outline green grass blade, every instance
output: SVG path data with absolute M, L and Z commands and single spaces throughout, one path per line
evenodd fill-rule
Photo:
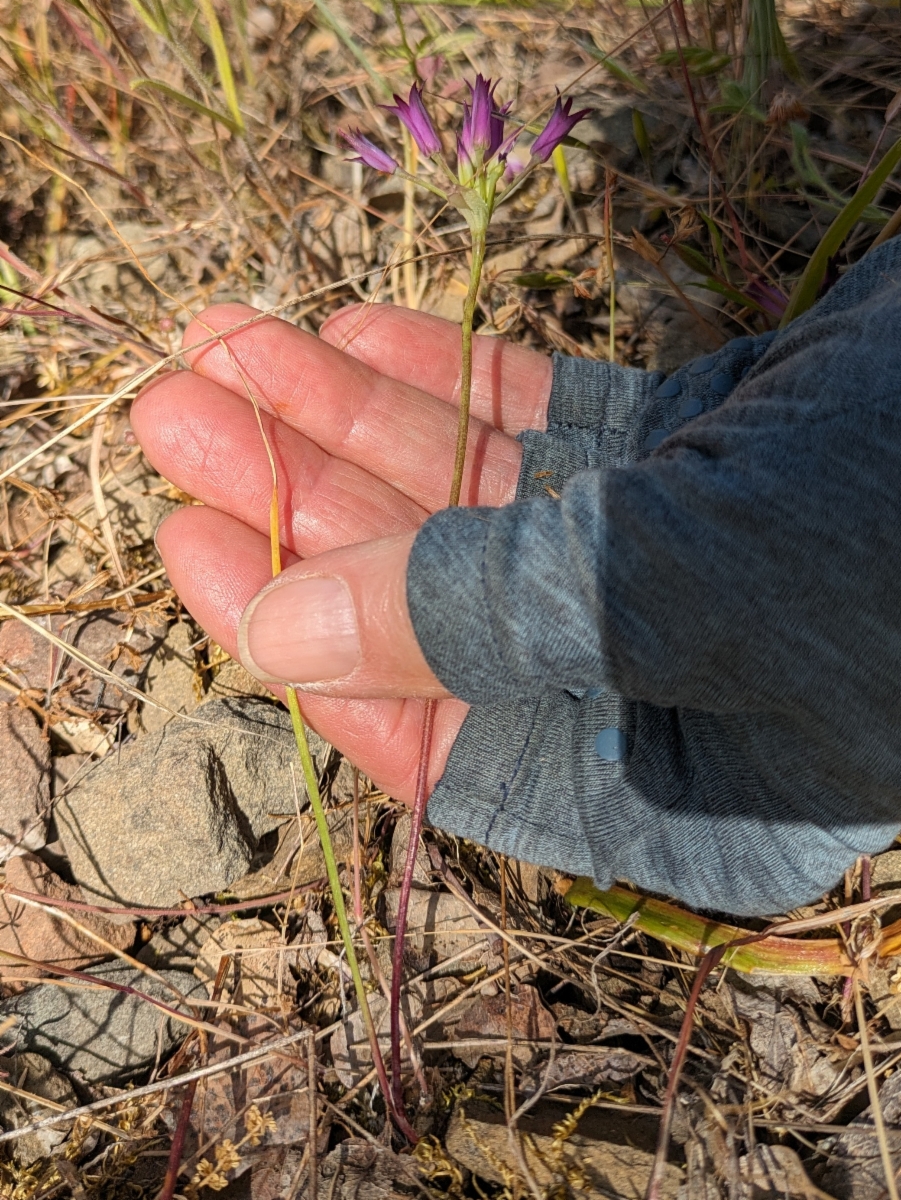
M 221 85 L 237 132 L 243 134 L 245 127 L 239 104 L 237 90 L 227 47 L 222 29 L 211 0 L 198 0 L 198 4 L 204 16 Z
M 134 12 L 145 26 L 152 32 L 160 36 L 166 36 L 168 31 L 164 24 L 139 0 L 128 0 L 130 6 Z
M 779 327 L 784 327 L 812 306 L 816 300 L 831 259 L 835 257 L 847 237 L 876 197 L 886 181 L 901 162 L 901 138 L 887 152 L 874 170 L 840 212 L 824 235 L 793 290 Z
M 132 89 L 149 88 L 158 91 L 190 108 L 196 112 L 222 124 L 235 134 L 239 134 L 241 129 L 230 116 L 210 108 L 191 97 L 161 81 L 149 78 L 139 78 L 131 81 L 130 85 Z
M 370 60 L 370 56 L 358 43 L 351 32 L 344 23 L 330 8 L 324 0 L 314 0 L 315 6 L 323 21 L 336 35 L 354 57 L 360 64 L 379 91 L 385 94 L 390 94 L 391 88 L 383 74 L 379 73 Z

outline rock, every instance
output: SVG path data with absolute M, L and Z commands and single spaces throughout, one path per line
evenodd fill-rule
M 194 975 L 204 982 L 211 997 L 222 957 L 227 954 L 232 960 L 225 978 L 223 996 L 231 995 L 233 1002 L 256 1009 L 281 1009 L 280 1001 L 297 990 L 290 968 L 296 963 L 297 951 L 286 945 L 278 929 L 257 918 L 223 921 L 206 940 L 194 966 Z
M 149 732 L 158 732 L 177 714 L 193 713 L 200 701 L 199 683 L 192 646 L 196 638 L 194 631 L 186 622 L 176 622 L 169 628 L 163 641 L 155 650 L 148 664 L 143 689 L 144 693 L 156 704 L 142 704 L 136 725 Z
M 185 898 L 221 891 L 247 872 L 260 838 L 295 812 L 295 782 L 303 796 L 289 716 L 283 708 L 260 700 L 216 700 L 200 707 L 192 720 L 172 722 L 156 733 L 140 735 L 103 761 L 57 805 L 55 818 L 76 878 L 86 892 L 103 903 L 169 907 Z M 322 757 L 326 744 L 312 736 L 313 754 Z
M 37 849 L 45 845 L 46 817 L 50 802 L 50 759 L 49 746 L 33 713 L 16 705 L 0 704 L 0 863 L 7 861 L 14 853 Z
M 123 611 L 92 614 L 83 620 L 68 640 L 89 658 L 132 687 L 140 687 L 148 658 L 165 636 L 166 624 L 148 613 L 140 613 L 135 616 Z M 132 699 L 126 691 L 108 678 L 100 675 L 89 667 L 72 658 L 66 666 L 66 675 L 72 698 L 78 706 L 92 714 L 101 709 L 114 713 L 124 712 L 132 703 Z
M 191 1131 L 186 1149 L 189 1155 L 198 1146 L 227 1138 L 236 1142 L 248 1131 L 247 1110 L 252 1104 L 272 1121 L 261 1135 L 259 1147 L 304 1146 L 309 1136 L 310 1120 L 307 1055 L 308 1041 L 300 1040 L 284 1054 L 276 1054 L 209 1077 L 199 1085 L 191 1116 Z M 253 1016 L 240 1021 L 239 1032 L 249 1041 L 238 1049 L 233 1042 L 213 1038 L 208 1061 L 212 1064 L 227 1061 L 238 1053 L 280 1036 L 267 1018 Z M 320 1111 L 317 1145 L 321 1154 L 328 1144 L 330 1122 L 325 1111 Z M 174 1111 L 170 1109 L 165 1119 L 174 1123 Z
M 38 963 L 53 964 L 77 971 L 93 962 L 109 957 L 112 952 L 82 930 L 91 930 L 117 950 L 128 950 L 134 942 L 135 928 L 133 923 L 114 922 L 97 913 L 69 910 L 65 914 L 75 919 L 82 928 L 77 928 L 63 917 L 19 900 L 5 892 L 0 892 L 0 950 L 25 956 Z M 78 887 L 66 883 L 37 857 L 28 854 L 15 857 L 6 865 L 6 887 L 20 891 L 39 895 L 50 900 L 83 901 L 84 897 Z M 34 977 L 36 967 L 15 965 L 0 956 L 0 980 L 6 982 L 22 976 Z
M 877 1015 L 884 1018 L 892 1030 L 901 1030 L 901 976 L 897 966 L 870 966 L 867 984 L 870 995 L 877 1006 Z
M 824 1193 L 811 1182 L 796 1152 L 786 1145 L 757 1145 L 752 1153 L 739 1159 L 739 1166 L 742 1177 L 748 1186 L 751 1200 L 809 1200 L 823 1200 Z
M 297 819 L 286 823 L 278 830 L 278 843 L 270 859 L 261 865 L 253 864 L 250 872 L 230 885 L 228 891 L 240 900 L 254 899 L 298 888 L 326 877 L 325 860 L 314 817 L 308 811 L 301 814 L 299 830 Z M 326 818 L 334 853 L 339 865 L 352 859 L 353 835 L 352 813 L 348 807 L 326 809 Z
M 871 870 L 871 886 L 874 891 L 878 889 L 880 894 L 893 894 L 901 891 L 901 850 L 893 850 L 881 854 L 873 858 Z
M 236 660 L 228 659 L 213 676 L 209 689 L 209 698 L 239 698 L 256 696 L 265 699 L 272 699 L 272 693 L 258 680 L 253 676 Z
M 841 1069 L 827 1056 L 826 1049 L 832 1040 L 832 1031 L 810 1013 L 803 1017 L 796 1007 L 769 990 L 746 988 L 746 981 L 741 980 L 742 990 L 737 986 L 733 988 L 732 995 L 736 1015 L 750 1024 L 750 1047 L 757 1056 L 761 1078 L 775 1095 L 788 1091 L 794 1097 L 817 1097 L 825 1095 L 836 1082 Z
M 624 1049 L 612 1047 L 598 1047 L 582 1050 L 561 1049 L 557 1051 L 551 1063 L 544 1055 L 541 1062 L 530 1069 L 521 1082 L 521 1089 L 527 1094 L 547 1090 L 566 1084 L 576 1084 L 582 1088 L 597 1089 L 603 1084 L 622 1084 L 653 1063 L 649 1058 Z
M 19 620 L 11 619 L 0 622 L 0 659 L 12 682 L 25 689 L 44 689 L 50 684 L 51 656 L 51 645 L 48 640 Z
M 573 1190 L 580 1190 L 591 1196 L 615 1195 L 623 1200 L 643 1200 L 654 1159 L 653 1154 L 625 1143 L 625 1139 L 616 1143 L 590 1139 L 577 1132 L 561 1144 L 559 1154 L 552 1149 L 554 1140 L 550 1135 L 531 1132 L 524 1120 L 520 1127 L 531 1136 L 521 1139 L 521 1148 L 530 1171 L 540 1187 L 558 1184 L 561 1174 Z M 523 1194 L 529 1192 L 500 1113 L 491 1114 L 487 1108 L 474 1104 L 455 1109 L 445 1140 L 445 1146 L 451 1157 L 483 1179 L 508 1186 L 518 1178 Z M 676 1200 L 683 1174 L 675 1165 L 666 1164 L 658 1193 L 662 1200 Z
M 157 931 L 136 955 L 138 960 L 158 971 L 165 969 L 193 972 L 197 959 L 211 932 L 219 923 L 219 917 L 205 915 L 198 917 L 189 914 L 184 921 Z
M 885 1175 L 878 1142 L 873 1125 L 871 1108 L 851 1122 L 847 1132 L 819 1141 L 817 1149 L 824 1159 L 823 1165 L 815 1174 L 816 1184 L 837 1200 L 881 1200 L 886 1196 Z M 883 1082 L 879 1090 L 879 1099 L 895 1172 L 901 1167 L 901 1072 L 896 1072 Z M 855 1127 L 863 1126 L 863 1131 L 855 1132 Z
M 330 1047 L 334 1068 L 340 1082 L 349 1089 L 371 1070 L 373 1061 L 370 1045 L 360 1010 L 356 1008 L 331 1036 Z M 372 1018 L 383 1059 L 386 1063 L 390 1062 L 391 1051 L 390 1038 L 390 1012 L 388 1002 L 380 992 L 371 992 L 368 998 Z M 408 1028 L 414 1028 L 422 1014 L 416 994 L 405 994 L 402 1001 Z M 403 1039 L 401 1044 L 404 1069 L 409 1071 L 410 1061 Z
M 251 1166 L 249 1185 L 239 1195 L 250 1200 L 283 1200 L 287 1196 L 297 1196 L 295 1180 L 299 1181 L 304 1174 L 309 1175 L 303 1150 L 299 1148 L 282 1146 L 268 1149 L 255 1156 Z
M 497 968 L 502 959 L 493 951 L 497 936 L 489 929 L 479 931 L 478 919 L 460 899 L 447 892 L 428 891 L 414 887 L 411 892 L 408 914 L 405 956 L 409 969 L 415 973 L 453 957 L 456 961 L 447 969 L 455 974 L 466 974 L 485 965 L 489 971 Z M 394 931 L 399 898 L 399 889 L 393 888 L 384 892 L 385 922 L 390 931 Z
M 52 770 L 51 787 L 54 798 L 58 798 L 75 782 L 88 772 L 95 761 L 90 754 L 80 753 L 54 755 L 52 763 Z
M 427 1190 L 415 1159 L 408 1155 L 399 1155 L 389 1148 L 350 1137 L 330 1152 L 321 1165 L 317 1191 L 319 1196 L 334 1200 L 400 1200 L 405 1197 L 418 1197 L 432 1194 L 431 1189 Z M 282 1200 L 286 1196 L 294 1196 L 298 1200 L 311 1200 L 309 1170 L 304 1170 L 299 1177 L 288 1181 L 288 1186 L 294 1183 L 296 1191 L 251 1190 L 249 1200 Z
M 397 889 L 402 881 L 412 825 L 412 813 L 405 811 L 398 816 L 391 840 L 389 866 L 389 885 Z M 414 886 L 428 887 L 432 882 L 432 871 L 427 851 L 421 839 L 416 854 L 413 880 Z
M 43 1099 L 64 1107 L 75 1107 L 78 1103 L 78 1097 L 71 1083 L 44 1058 L 35 1053 L 24 1053 L 0 1058 L 0 1077 L 3 1081 Z M 64 1125 L 46 1128 L 25 1135 L 11 1143 L 12 1154 L 20 1166 L 26 1167 L 47 1156 L 70 1135 L 71 1125 Z M 0 1128 L 5 1130 L 20 1129 L 46 1117 L 52 1111 L 48 1105 L 0 1090 Z
M 0 661 L 9 668 L 14 681 L 24 688 L 45 691 L 57 673 L 56 687 L 65 685 L 73 702 L 86 711 L 105 709 L 111 712 L 123 712 L 131 702 L 129 695 L 114 683 L 58 649 L 34 630 L 15 620 L 0 622 Z M 103 612 L 89 615 L 72 624 L 72 618 L 51 617 L 52 631 L 131 686 L 139 686 L 148 656 L 165 633 L 165 624 L 146 613 Z M 83 580 L 86 569 L 83 563 L 75 578 Z M 94 750 L 93 746 L 76 745 L 75 750 Z M 71 590 L 67 580 L 59 590 Z M 78 727 L 77 718 L 65 723 Z
M 494 1055 L 504 1057 L 506 1053 L 508 1028 L 512 1032 L 514 1061 L 520 1068 L 531 1064 L 539 1057 L 543 1057 L 543 1050 L 531 1043 L 538 1042 L 547 1043 L 554 1039 L 556 1028 L 555 1017 L 543 1006 L 536 988 L 524 985 L 511 994 L 508 1013 L 507 999 L 503 991 L 494 997 L 478 999 L 464 1010 L 455 1024 L 453 1039 L 455 1055 L 473 1069 L 481 1057 Z
M 4 1036 L 14 1043 L 16 1052 L 38 1052 L 58 1068 L 79 1073 L 91 1084 L 119 1082 L 154 1063 L 158 1055 L 165 1056 L 184 1036 L 188 1027 L 144 999 L 148 995 L 175 1009 L 185 1008 L 167 984 L 187 998 L 199 994 L 206 995 L 204 986 L 187 973 L 162 971 L 162 981 L 148 976 L 120 961 L 93 969 L 90 977 L 143 993 L 138 996 L 108 987 L 59 987 L 54 984 L 42 984 L 0 1003 L 0 1026 L 9 1016 L 17 1019 Z

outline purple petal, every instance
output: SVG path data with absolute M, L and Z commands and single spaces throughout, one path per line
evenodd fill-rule
M 590 114 L 592 110 L 587 109 L 572 113 L 572 97 L 563 102 L 558 94 L 554 109 L 545 127 L 531 146 L 531 156 L 539 162 L 547 161 L 555 149 L 569 134 L 576 124 Z
M 493 105 L 490 120 L 490 139 L 486 157 L 491 158 L 500 150 L 504 142 L 504 131 L 506 117 L 512 105 L 512 100 L 500 109 Z
M 480 150 L 484 154 L 492 143 L 492 116 L 494 111 L 493 94 L 497 85 L 486 79 L 479 73 L 474 84 L 470 84 L 471 96 L 471 104 L 464 103 L 464 118 L 458 143 L 468 158 L 472 161 Z
M 441 144 L 422 99 L 422 89 L 415 84 L 411 90 L 407 101 L 394 94 L 395 106 L 383 106 L 388 111 L 394 113 L 410 132 L 423 155 L 428 157 L 441 152 Z
M 351 161 L 360 161 L 372 168 L 383 173 L 392 174 L 397 170 L 398 164 L 389 154 L 374 143 L 359 130 L 339 130 L 338 134 L 357 154 L 357 158 Z

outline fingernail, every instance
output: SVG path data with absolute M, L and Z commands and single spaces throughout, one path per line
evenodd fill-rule
M 361 656 L 359 635 L 352 595 L 343 580 L 331 577 L 306 577 L 273 587 L 252 601 L 242 618 L 239 634 L 239 649 L 242 662 L 248 670 L 268 682 L 278 681 L 302 685 L 341 679 L 353 671 Z

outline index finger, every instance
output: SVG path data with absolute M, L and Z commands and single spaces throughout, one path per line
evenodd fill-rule
M 396 381 L 414 386 L 455 406 L 459 403 L 461 360 L 461 326 L 434 316 L 386 304 L 354 304 L 340 310 L 325 321 L 319 331 L 320 338 Z M 472 415 L 513 436 L 526 429 L 545 430 L 552 379 L 552 362 L 548 356 L 496 337 L 478 336 L 473 338 Z

